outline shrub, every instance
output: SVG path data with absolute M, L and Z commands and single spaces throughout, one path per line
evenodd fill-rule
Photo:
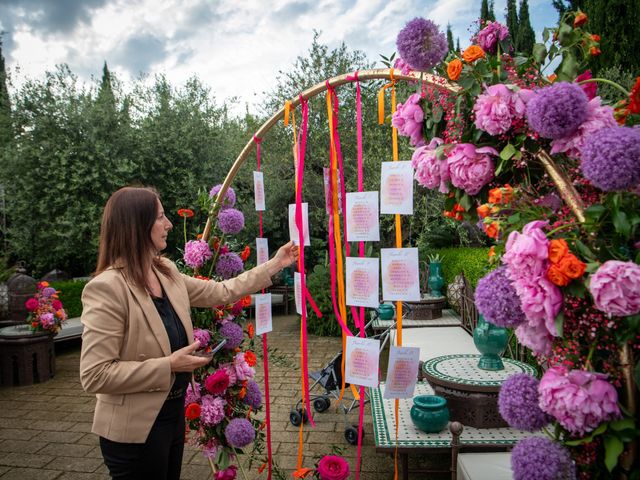
M 68 318 L 80 317 L 82 312 L 81 294 L 87 282 L 85 281 L 75 280 L 77 281 L 62 281 L 50 282 L 50 286 L 59 291 L 59 298 L 62 303 L 68 315 Z
M 427 259 L 429 255 L 439 254 L 443 258 L 442 263 L 443 274 L 446 285 L 452 283 L 456 275 L 462 272 L 474 288 L 477 284 L 478 280 L 491 270 L 488 260 L 488 256 L 489 248 L 457 247 L 451 248 L 431 249 L 427 251 L 420 251 L 420 258 Z

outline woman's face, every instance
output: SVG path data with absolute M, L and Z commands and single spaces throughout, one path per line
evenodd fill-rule
M 167 245 L 166 241 L 168 233 L 172 228 L 172 224 L 165 215 L 161 202 L 158 199 L 157 204 L 157 210 L 156 219 L 151 231 L 151 236 L 152 242 L 156 250 L 159 252 L 165 249 Z

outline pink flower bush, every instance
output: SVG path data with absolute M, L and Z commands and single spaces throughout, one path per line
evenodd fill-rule
M 602 264 L 590 278 L 589 289 L 594 300 L 595 306 L 600 310 L 608 314 L 616 316 L 628 316 L 640 313 L 640 265 L 630 261 L 626 262 L 611 260 Z
M 514 92 L 509 86 L 502 84 L 497 84 L 486 87 L 485 92 L 477 97 L 473 110 L 476 117 L 475 124 L 478 129 L 483 130 L 492 135 L 497 135 L 505 133 L 511 128 L 515 120 L 524 118 L 526 111 L 526 102 L 534 93 L 525 89 Z
M 520 279 L 531 279 L 544 275 L 548 267 L 548 249 L 549 241 L 541 228 L 549 223 L 545 221 L 533 221 L 524 226 L 522 233 L 515 231 L 509 234 L 506 244 L 505 253 L 502 259 L 505 264 L 509 266 L 509 276 L 514 282 Z
M 321 480 L 345 480 L 349 477 L 350 471 L 348 462 L 343 457 L 332 455 L 325 455 L 319 462 L 317 468 L 317 472 Z
M 206 261 L 212 258 L 213 254 L 211 251 L 207 242 L 202 240 L 192 240 L 185 243 L 184 260 L 186 265 L 194 269 L 202 267 Z
M 411 94 L 404 104 L 398 103 L 396 112 L 392 115 L 392 125 L 397 128 L 399 134 L 410 138 L 410 144 L 413 146 L 420 146 L 424 144 L 422 132 L 424 116 L 424 112 L 420 103 L 420 94 Z
M 448 193 L 449 189 L 447 184 L 450 179 L 447 160 L 437 160 L 435 153 L 436 148 L 442 144 L 443 140 L 435 136 L 428 145 L 418 147 L 414 152 L 412 156 L 412 165 L 415 171 L 415 177 L 419 184 L 431 189 L 438 188 L 441 193 Z
M 595 97 L 588 102 L 588 118 L 578 128 L 576 132 L 568 136 L 553 140 L 552 145 L 551 154 L 564 153 L 571 158 L 580 159 L 580 151 L 587 138 L 588 138 L 595 132 L 605 127 L 616 127 L 617 123 L 614 117 L 612 107 L 601 105 L 601 101 L 600 97 Z M 596 85 L 595 84 L 585 84 L 587 85 Z
M 479 148 L 472 144 L 465 143 L 456 145 L 448 155 L 447 160 L 452 184 L 456 187 L 463 189 L 470 195 L 476 195 L 482 188 L 494 178 L 494 165 L 491 155 L 497 156 L 498 152 L 493 147 L 483 147 Z
M 556 418 L 561 425 L 573 434 L 582 435 L 592 431 L 602 423 L 619 418 L 621 414 L 617 404 L 618 396 L 614 387 L 604 379 L 607 375 L 579 370 L 568 370 L 567 366 L 559 365 L 550 368 L 542 377 L 539 387 L 541 409 Z

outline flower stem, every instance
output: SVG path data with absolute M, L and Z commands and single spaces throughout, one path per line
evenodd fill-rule
M 186 216 L 187 215 L 183 216 L 183 225 L 184 241 L 185 246 L 187 242 L 187 238 L 186 221 Z
M 619 84 L 610 80 L 603 78 L 591 78 L 578 82 L 578 85 L 582 85 L 587 83 L 591 83 L 598 82 L 607 84 L 621 91 L 626 97 L 630 97 L 630 92 L 623 87 Z
M 235 448 L 233 447 L 232 447 L 236 456 L 238 462 L 237 462 L 241 472 L 244 479 L 247 480 L 247 477 L 243 467 L 242 462 Z
M 580 224 L 577 222 L 572 222 L 560 226 L 554 229 L 547 233 L 547 236 L 550 236 L 555 233 L 561 230 L 578 225 Z
M 218 258 L 220 250 L 221 249 L 225 239 L 225 234 L 222 234 L 218 244 L 218 247 L 215 252 L 214 255 L 208 275 L 209 278 L 211 278 L 212 272 Z

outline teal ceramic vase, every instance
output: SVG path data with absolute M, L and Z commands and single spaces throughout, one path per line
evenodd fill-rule
M 508 338 L 508 333 L 506 328 L 496 326 L 491 323 L 486 321 L 482 315 L 479 315 L 477 325 L 473 333 L 473 338 L 475 346 L 482 355 L 477 366 L 481 369 L 493 371 L 504 370 L 504 365 L 500 357 L 506 349 Z
M 378 310 L 378 315 L 381 320 L 389 320 L 393 319 L 394 313 L 394 309 L 392 305 L 386 304 L 380 304 Z
M 427 281 L 430 293 L 432 297 L 443 297 L 442 290 L 444 284 L 444 279 L 442 273 L 442 266 L 441 262 L 429 262 L 429 272 L 428 281 Z
M 432 395 L 420 395 L 413 398 L 413 405 L 410 411 L 410 417 L 417 428 L 422 431 L 428 433 L 436 433 L 441 431 L 445 428 L 449 421 L 449 412 L 446 399 L 440 396 Z

